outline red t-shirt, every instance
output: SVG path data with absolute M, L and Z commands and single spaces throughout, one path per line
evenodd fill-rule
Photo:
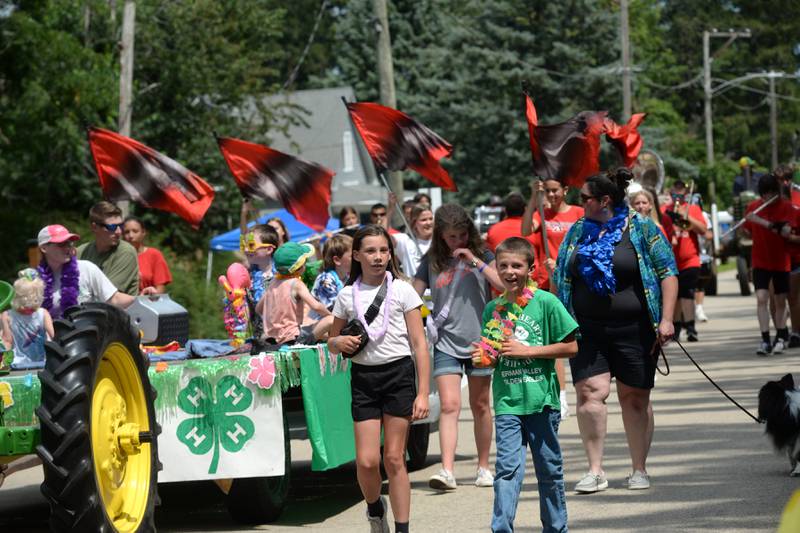
M 751 264 L 753 268 L 782 272 L 788 272 L 791 268 L 791 261 L 787 242 L 782 236 L 771 230 L 751 221 L 746 221 L 744 227 L 752 234 Z M 770 222 L 788 222 L 793 228 L 797 228 L 797 212 L 790 202 L 784 199 L 780 199 L 758 212 L 758 216 Z M 749 214 L 763 204 L 763 199 L 757 199 L 748 205 L 745 214 Z
M 800 190 L 792 186 L 791 195 L 791 202 L 795 210 L 796 216 L 796 221 L 795 228 L 800 228 Z M 788 246 L 791 258 L 792 265 L 795 266 L 800 265 L 800 244 L 788 243 Z
M 152 286 L 169 284 L 172 280 L 171 274 L 167 264 L 161 252 L 157 249 L 148 247 L 142 252 L 138 254 L 139 272 L 139 286 L 140 290 Z
M 487 247 L 494 253 L 498 245 L 506 239 L 510 237 L 522 237 L 521 231 L 522 217 L 509 217 L 494 224 L 489 228 L 486 239 Z M 534 236 L 530 235 L 525 238 L 534 245 Z
M 556 213 L 549 209 L 545 209 L 545 224 L 549 251 L 551 259 L 556 259 L 561 244 L 566 234 L 574 223 L 584 216 L 584 211 L 582 207 L 569 205 L 567 211 Z M 541 231 L 537 231 L 534 235 L 534 246 L 536 254 L 536 266 L 533 274 L 533 278 L 541 289 L 549 290 L 549 279 L 547 270 L 544 265 L 546 256 L 543 244 Z M 533 214 L 534 222 L 539 223 L 540 219 L 538 211 Z
M 699 268 L 701 264 L 700 257 L 700 251 L 698 239 L 698 234 L 692 230 L 683 230 L 674 225 L 674 224 L 669 216 L 664 216 L 662 222 L 666 235 L 672 240 L 677 242 L 677 244 L 673 243 L 673 252 L 676 259 L 678 270 L 682 271 L 689 268 Z M 701 208 L 697 205 L 693 204 L 689 206 L 688 216 L 702 222 L 705 226 L 705 220 Z M 664 214 L 673 207 L 667 204 L 662 210 Z M 674 235 L 675 239 L 671 239 Z

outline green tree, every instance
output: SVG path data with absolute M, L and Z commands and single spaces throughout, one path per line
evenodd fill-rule
M 530 156 L 522 105 L 521 82 L 527 79 L 533 86 L 535 101 L 543 122 L 563 120 L 584 109 L 614 109 L 619 89 L 607 71 L 618 55 L 613 13 L 603 8 L 602 2 L 587 0 L 563 2 L 499 0 L 458 2 L 449 0 L 394 1 L 389 9 L 397 89 L 398 106 L 435 130 L 455 146 L 452 162 L 444 162 L 459 186 L 460 198 L 466 205 L 477 203 L 489 195 L 525 185 L 530 177 Z M 361 100 L 377 100 L 377 83 L 375 76 L 374 28 L 371 23 L 371 3 L 365 0 L 353 0 L 337 21 L 337 69 L 329 83 L 350 83 Z

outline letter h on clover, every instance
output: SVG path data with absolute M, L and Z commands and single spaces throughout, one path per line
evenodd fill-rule
M 235 376 L 227 375 L 220 379 L 213 390 L 211 385 L 204 377 L 195 377 L 178 393 L 178 407 L 191 416 L 179 424 L 177 430 L 177 437 L 194 455 L 205 455 L 214 448 L 208 474 L 214 474 L 217 470 L 221 447 L 230 453 L 239 452 L 248 440 L 252 438 L 255 432 L 254 422 L 245 415 L 239 414 L 249 408 L 253 400 L 252 392 Z

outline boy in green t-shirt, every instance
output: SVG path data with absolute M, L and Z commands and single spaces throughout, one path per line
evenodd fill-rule
M 555 295 L 543 290 L 537 290 L 528 277 L 534 266 L 534 252 L 529 242 L 519 237 L 512 237 L 502 242 L 496 249 L 497 270 L 506 290 L 503 295 L 488 303 L 483 313 L 483 338 L 472 355 L 475 361 L 488 352 L 498 355 L 492 383 L 495 416 L 497 459 L 494 485 L 495 495 L 492 525 L 492 532 L 513 532 L 513 524 L 524 475 L 526 445 L 530 447 L 539 488 L 540 518 L 545 532 L 567 532 L 567 516 L 563 472 L 563 463 L 557 432 L 560 421 L 559 385 L 555 368 L 555 359 L 573 357 L 578 350 L 574 335 L 579 327 Z

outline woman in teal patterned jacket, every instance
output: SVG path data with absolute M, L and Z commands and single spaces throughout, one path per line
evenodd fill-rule
M 646 469 L 646 461 L 653 433 L 653 416 L 649 392 L 654 387 L 656 345 L 668 342 L 674 333 L 672 319 L 677 293 L 677 268 L 671 247 L 655 224 L 631 210 L 625 203 L 625 190 L 633 175 L 625 168 L 588 178 L 580 193 L 586 214 L 568 232 L 560 248 L 553 279 L 559 298 L 576 319 L 580 327 L 579 352 L 569 363 L 577 396 L 577 414 L 581 436 L 589 463 L 589 471 L 575 486 L 576 492 L 589 493 L 605 490 L 608 486 L 602 463 L 607 421 L 606 400 L 610 393 L 611 377 L 615 378 L 633 469 L 626 486 L 633 490 L 650 488 L 650 479 Z

